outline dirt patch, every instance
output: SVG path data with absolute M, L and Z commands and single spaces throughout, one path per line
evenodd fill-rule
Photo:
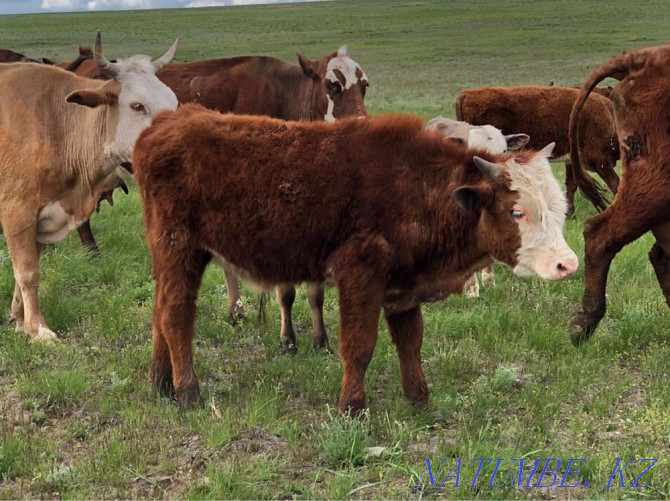
M 11 389 L 3 389 L 0 392 L 0 421 L 13 425 L 18 425 L 30 423 L 32 419 L 32 414 L 24 408 L 24 404 L 19 394 L 15 390 L 10 388 Z

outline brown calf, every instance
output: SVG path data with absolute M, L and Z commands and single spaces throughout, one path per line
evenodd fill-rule
M 601 213 L 589 219 L 584 227 L 585 249 L 585 290 L 581 310 L 571 319 L 570 329 L 572 342 L 577 343 L 589 338 L 606 312 L 606 283 L 610 265 L 616 254 L 626 245 L 651 230 L 657 240 L 648 255 L 669 306 L 670 299 L 670 186 L 670 45 L 637 50 L 613 58 L 596 69 L 585 82 L 571 115 L 570 126 L 570 140 L 575 144 L 579 136 L 580 114 L 589 93 L 597 83 L 608 77 L 620 80 L 611 93 L 622 156 L 622 178 L 620 188 L 613 202 Z M 580 167 L 579 150 L 572 148 L 572 162 L 576 179 L 580 188 L 593 204 L 602 209 L 606 207 L 597 185 Z
M 557 280 L 574 273 L 579 263 L 561 236 L 566 202 L 546 160 L 550 150 L 492 157 L 478 150 L 496 163 L 473 157 L 473 152 L 424 129 L 422 120 L 411 116 L 389 116 L 366 120 L 346 119 L 331 124 L 322 122 L 286 122 L 264 117 L 224 115 L 191 104 L 158 116 L 137 142 L 132 163 L 142 199 L 156 288 L 153 322 L 154 351 L 150 378 L 161 393 L 174 396 L 181 406 L 192 407 L 201 402 L 193 355 L 195 305 L 202 274 L 212 254 L 227 262 L 244 277 L 263 287 L 301 282 L 332 283 L 338 288 L 340 309 L 340 354 L 345 366 L 339 408 L 359 410 L 365 407 L 364 376 L 376 345 L 380 312 L 384 312 L 399 358 L 405 396 L 415 405 L 428 404 L 428 389 L 421 365 L 422 321 L 420 304 L 461 292 L 467 275 L 495 259 L 512 267 L 515 273 Z
M 519 86 L 515 87 L 492 87 L 464 90 L 458 95 L 455 106 L 457 118 L 475 125 L 491 124 L 507 134 L 523 132 L 530 135 L 529 148 L 537 149 L 550 142 L 555 142 L 554 159 L 559 161 L 570 153 L 568 126 L 571 109 L 579 93 L 579 89 L 553 86 Z M 614 169 L 619 156 L 612 107 L 608 99 L 599 95 L 591 95 L 581 115 L 579 143 L 582 161 L 586 168 L 596 172 L 606 183 L 613 193 L 617 191 L 619 179 Z M 573 211 L 576 186 L 569 163 L 566 158 L 566 192 L 569 214 Z
M 358 63 L 350 58 L 344 47 L 318 60 L 312 60 L 297 52 L 299 65 L 294 65 L 272 57 L 262 56 L 245 56 L 202 60 L 193 62 L 169 64 L 156 75 L 174 91 L 180 103 L 196 102 L 214 110 L 239 114 L 265 115 L 285 120 L 322 120 L 329 121 L 348 116 L 367 116 L 363 100 L 369 81 Z M 292 353 L 297 351 L 295 330 L 292 323 L 291 309 L 295 298 L 294 284 L 281 284 L 275 291 L 281 307 L 281 344 L 284 350 Z M 309 283 L 308 298 L 313 318 L 313 339 L 315 347 L 326 347 L 328 343 L 323 317 L 324 290 L 320 285 Z M 234 273 L 224 265 L 224 272 L 228 293 L 229 311 L 233 319 L 244 315 L 238 280 Z M 88 59 L 86 48 L 80 47 L 79 58 L 70 64 L 69 70 L 93 78 L 101 78 L 100 71 Z M 89 225 L 81 227 L 80 236 L 83 242 L 94 242 Z M 91 237 L 85 237 L 86 227 Z

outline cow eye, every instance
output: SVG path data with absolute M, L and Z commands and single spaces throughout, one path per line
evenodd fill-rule
M 132 110 L 139 113 L 140 112 L 146 112 L 144 105 L 138 102 L 135 102 L 130 105 L 130 106 Z
M 525 212 L 523 210 L 516 208 L 511 210 L 512 217 L 515 219 L 521 219 L 525 216 Z
M 334 82 L 327 79 L 326 83 L 326 87 L 329 92 L 333 93 L 338 94 L 342 93 L 342 87 L 339 81 Z

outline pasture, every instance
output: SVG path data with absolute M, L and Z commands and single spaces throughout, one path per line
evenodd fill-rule
M 6 324 L 13 288 L 12 266 L 4 242 L 0 252 L 0 498 L 243 498 L 337 498 L 560 499 L 621 498 L 666 499 L 670 494 L 670 422 L 668 376 L 670 315 L 646 255 L 653 242 L 649 235 L 626 247 L 613 262 L 608 289 L 608 312 L 591 340 L 577 349 L 569 341 L 567 322 L 579 305 L 583 290 L 583 269 L 564 282 L 551 284 L 519 279 L 497 266 L 495 285 L 483 287 L 479 300 L 456 296 L 424 307 L 424 366 L 435 408 L 445 420 L 411 410 L 401 393 L 397 357 L 383 324 L 367 380 L 369 415 L 353 422 L 335 411 L 342 371 L 337 351 L 338 306 L 335 290 L 327 290 L 325 314 L 334 354 L 314 351 L 304 285 L 293 308 L 300 350 L 296 356 L 282 355 L 279 344 L 279 309 L 272 299 L 268 326 L 255 319 L 259 297 L 247 288 L 243 294 L 249 318 L 235 325 L 229 323 L 221 269 L 213 265 L 207 270 L 199 297 L 195 347 L 196 366 L 206 407 L 187 413 L 153 394 L 149 381 L 153 285 L 138 192 L 133 186 L 128 197 L 118 191 L 113 209 L 105 204 L 91 222 L 103 254 L 99 259 L 88 258 L 75 234 L 42 254 L 40 297 L 44 316 L 63 341 L 53 347 L 34 344 Z M 139 52 L 159 56 L 178 35 L 182 41 L 176 61 L 247 54 L 269 54 L 296 63 L 296 49 L 315 60 L 345 43 L 371 80 L 366 102 L 370 114 L 393 111 L 453 117 L 454 98 L 463 87 L 534 84 L 580 85 L 594 67 L 622 50 L 666 43 L 670 16 L 666 2 L 529 1 L 396 1 L 376 0 L 177 10 L 0 16 L 1 47 L 59 61 L 75 59 L 78 44 L 92 45 L 95 29 L 101 29 L 107 57 L 121 57 Z M 550 459 L 561 461 L 553 487 L 539 488 L 540 470 L 529 484 L 505 477 L 514 459 L 528 462 Z M 566 222 L 566 240 L 583 259 L 582 226 L 596 211 L 578 194 L 575 218 Z M 620 474 L 611 475 L 618 459 L 637 459 Z M 635 485 L 635 480 L 651 463 L 641 459 L 659 460 Z M 563 163 L 554 163 L 554 172 L 563 180 Z M 431 460 L 434 486 L 425 467 Z M 554 477 L 548 473 L 542 485 L 550 485 Z

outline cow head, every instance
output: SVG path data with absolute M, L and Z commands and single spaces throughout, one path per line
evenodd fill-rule
M 101 37 L 98 31 L 94 47 L 94 59 L 102 72 L 113 79 L 103 84 L 76 90 L 65 96 L 68 102 L 90 107 L 110 106 L 110 111 L 107 115 L 107 129 L 105 145 L 106 166 L 114 166 L 130 161 L 134 144 L 141 131 L 150 125 L 153 117 L 160 110 L 177 108 L 178 102 L 174 92 L 158 79 L 154 74 L 173 58 L 178 46 L 178 38 L 166 53 L 154 62 L 147 56 L 137 55 L 125 60 L 109 62 L 102 53 Z
M 429 121 L 426 128 L 440 132 L 444 137 L 453 140 L 470 148 L 479 148 L 494 154 L 500 154 L 509 151 L 514 151 L 520 149 L 527 144 L 530 138 L 527 134 L 519 134 L 503 135 L 501 130 L 491 125 L 472 125 L 466 122 L 454 120 L 442 117 L 435 117 Z
M 343 46 L 337 51 L 317 61 L 312 61 L 300 53 L 296 53 L 304 73 L 315 81 L 319 87 L 316 97 L 317 101 L 316 106 L 319 111 L 315 118 L 331 122 L 346 116 L 353 116 L 366 117 L 367 113 L 364 103 L 364 99 L 368 84 L 368 78 L 358 63 L 348 56 L 346 47 Z
M 539 152 L 526 152 L 507 159 L 501 165 L 474 156 L 474 164 L 484 173 L 487 183 L 458 188 L 452 195 L 453 200 L 478 220 L 477 241 L 494 259 L 511 267 L 514 273 L 520 276 L 537 276 L 546 280 L 560 280 L 574 273 L 578 267 L 578 258 L 566 243 L 562 233 L 567 205 L 565 197 L 551 170 L 548 159 L 554 147 L 552 143 Z

